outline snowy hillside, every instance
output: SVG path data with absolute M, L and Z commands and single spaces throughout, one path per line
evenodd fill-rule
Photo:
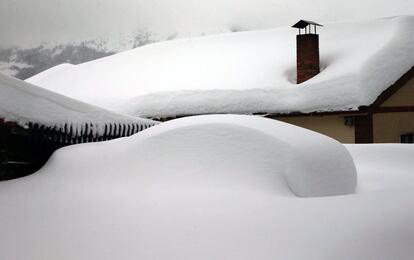
M 20 79 L 26 79 L 45 70 L 62 63 L 78 64 L 104 57 L 120 52 L 148 44 L 155 41 L 168 40 L 156 37 L 145 31 L 139 31 L 134 34 L 124 39 L 120 39 L 117 45 L 114 47 L 109 39 L 90 40 L 78 41 L 73 41 L 61 43 L 45 43 L 29 47 L 0 47 L 0 73 L 16 77 Z
M 318 76 L 300 85 L 295 85 L 295 35 L 297 31 L 291 28 L 236 33 L 159 43 L 150 45 L 80 65 L 46 71 L 27 80 L 37 85 L 80 100 L 128 114 L 150 117 L 211 113 L 235 113 L 313 111 L 354 110 L 360 106 L 371 104 L 379 94 L 398 79 L 414 65 L 414 16 L 404 16 L 351 23 L 326 24 L 320 32 L 320 44 L 322 71 Z
M 0 120 L 15 122 L 25 127 L 30 123 L 37 123 L 46 126 L 59 128 L 63 128 L 65 124 L 75 127 L 79 127 L 79 131 L 86 123 L 91 125 L 92 134 L 103 133 L 105 123 L 140 124 L 145 124 L 152 125 L 156 123 L 150 120 L 127 116 L 119 114 L 69 98 L 35 86 L 20 80 L 0 74 Z
M 10 48 L 0 48 L 0 73 L 1 73 L 21 79 L 26 79 L 45 70 L 62 63 L 68 62 L 73 64 L 77 64 L 111 55 L 115 53 L 115 52 L 107 50 L 101 43 L 95 42 L 84 42 L 80 43 L 71 43 L 55 45 L 45 44 L 30 48 L 20 48 L 16 47 Z
M 414 177 L 412 173 L 414 145 L 346 145 L 355 162 L 358 173 L 358 186 L 355 194 L 302 199 L 293 195 L 287 184 L 313 185 L 319 189 L 329 182 L 332 189 L 340 188 L 352 181 L 352 168 L 347 168 L 350 156 L 344 146 L 318 134 L 273 120 L 250 117 L 211 116 L 175 120 L 156 126 L 130 137 L 106 142 L 72 146 L 59 150 L 41 171 L 25 178 L 0 183 L 0 258 L 26 260 L 58 259 L 62 260 L 117 259 L 189 259 L 225 259 L 250 260 L 255 259 L 324 260 L 411 259 L 414 254 L 414 227 L 411 222 L 414 217 Z M 322 178 L 328 169 L 335 179 L 306 180 L 306 173 L 316 174 L 319 168 Z M 303 178 L 287 180 L 282 175 L 299 173 Z

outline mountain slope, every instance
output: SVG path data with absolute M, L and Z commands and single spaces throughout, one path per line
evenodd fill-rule
M 152 42 L 159 41 L 165 39 L 159 39 L 145 31 L 141 31 L 129 37 L 123 42 L 112 46 L 109 40 L 90 40 L 78 42 L 74 42 L 55 44 L 48 43 L 28 48 L 16 47 L 0 48 L 0 73 L 1 73 L 21 79 L 26 79 L 43 71 L 60 64 L 65 63 L 78 64 L 104 57 L 120 52 L 148 44 Z

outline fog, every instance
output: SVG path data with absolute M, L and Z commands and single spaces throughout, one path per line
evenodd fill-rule
M 322 23 L 346 20 L 364 19 L 405 14 L 414 14 L 414 1 L 410 0 L 312 0 L 192 0 L 35 0 L 0 0 L 0 18 L 1 46 L 28 46 L 46 42 L 64 42 L 93 39 L 109 39 L 115 42 L 122 42 L 124 38 L 135 33 L 140 30 L 145 30 L 155 35 L 166 36 L 176 34 L 180 36 L 228 31 L 230 27 L 246 29 L 258 29 L 289 25 L 302 18 L 317 20 Z

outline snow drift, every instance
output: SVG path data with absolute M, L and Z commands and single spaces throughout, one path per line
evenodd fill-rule
M 312 79 L 299 85 L 295 85 L 295 35 L 297 31 L 291 28 L 283 28 L 271 30 L 235 33 L 158 43 L 79 65 L 49 70 L 29 79 L 29 82 L 74 98 L 110 109 L 138 116 L 157 117 L 218 113 L 277 113 L 352 110 L 364 105 L 370 105 L 382 92 L 396 81 L 414 65 L 414 16 L 409 16 L 397 17 L 358 22 L 327 24 L 320 32 L 320 45 L 322 72 Z
M 210 117 L 203 123 L 196 118 L 162 124 L 129 137 L 108 142 L 79 145 L 63 148 L 57 152 L 40 172 L 21 179 L 0 183 L 0 258 L 25 260 L 46 259 L 223 259 L 310 259 L 321 260 L 410 259 L 414 252 L 414 227 L 411 222 L 414 217 L 413 145 L 346 146 L 357 164 L 359 183 L 357 192 L 351 195 L 310 198 L 298 198 L 291 193 L 277 168 L 287 162 L 280 153 L 297 141 L 288 141 L 286 130 L 292 138 L 303 140 L 303 150 L 321 156 L 314 145 L 310 151 L 306 141 L 311 138 L 322 141 L 319 147 L 343 156 L 342 146 L 318 135 L 266 119 Z M 301 164 L 302 153 L 298 153 L 297 159 L 289 164 Z M 339 158 L 326 167 L 335 167 Z M 281 133 L 270 131 L 279 128 Z

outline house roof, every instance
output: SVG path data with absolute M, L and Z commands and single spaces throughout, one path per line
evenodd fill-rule
M 140 125 L 155 125 L 155 121 L 120 114 L 113 112 L 69 98 L 20 80 L 1 74 L 0 75 L 0 122 L 13 122 L 25 127 L 31 123 L 56 128 L 62 128 L 66 125 L 74 127 L 79 127 L 79 131 L 87 123 L 92 130 L 93 134 L 98 134 L 104 130 L 105 124 Z
M 296 28 L 302 29 L 309 25 L 322 26 L 324 26 L 320 24 L 309 20 L 301 20 L 295 24 L 291 27 Z
M 173 117 L 179 115 L 186 115 L 220 113 L 307 113 L 341 111 L 357 111 L 359 107 L 371 105 L 382 93 L 404 75 L 414 64 L 414 15 L 346 23 L 326 24 L 320 36 L 321 74 L 301 84 L 296 85 L 296 60 L 295 31 L 290 27 L 270 30 L 235 33 L 189 39 L 176 40 L 153 44 L 80 65 L 60 66 L 44 72 L 31 78 L 29 82 L 73 98 L 119 112 L 137 116 L 152 117 Z

